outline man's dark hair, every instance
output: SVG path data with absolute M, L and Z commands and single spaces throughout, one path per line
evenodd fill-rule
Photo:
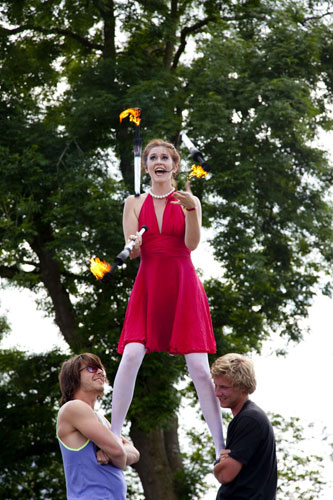
M 100 359 L 97 355 L 90 353 L 84 353 L 73 357 L 63 362 L 59 375 L 59 380 L 60 388 L 62 395 L 60 401 L 61 405 L 73 399 L 75 392 L 79 389 L 80 385 L 80 370 L 87 366 L 96 366 L 104 371 L 105 371 L 102 363 Z

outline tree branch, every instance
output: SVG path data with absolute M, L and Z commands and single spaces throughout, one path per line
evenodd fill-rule
M 209 16 L 204 19 L 199 21 L 191 26 L 183 28 L 181 32 L 180 39 L 180 44 L 174 56 L 173 60 L 172 69 L 176 69 L 180 58 L 184 51 L 187 43 L 187 37 L 193 33 L 197 32 L 201 28 L 207 25 L 214 20 L 214 16 Z M 333 12 L 327 12 L 317 16 L 312 16 L 304 19 L 304 22 L 300 24 L 304 24 L 308 21 L 316 19 L 321 19 L 327 16 L 333 15 Z M 234 17 L 230 17 L 222 18 L 228 21 L 233 21 L 241 19 L 237 16 L 236 16 Z
M 174 48 L 175 43 L 175 39 L 178 21 L 179 21 L 178 4 L 178 0 L 171 0 L 171 8 L 170 13 L 168 17 L 169 18 L 170 26 L 172 26 L 172 34 L 167 37 L 165 49 L 164 60 L 163 62 L 166 69 L 170 69 L 172 60 L 172 56 Z
M 52 34 L 55 35 L 62 35 L 68 38 L 72 38 L 86 48 L 103 51 L 104 48 L 103 45 L 91 42 L 87 39 L 78 34 L 66 29 L 50 28 L 45 28 L 31 24 L 27 24 L 11 29 L 0 27 L 1 31 L 9 35 L 15 35 L 23 32 L 29 30 L 36 32 L 42 33 L 48 35 Z
M 188 27 L 183 28 L 181 32 L 180 39 L 180 44 L 174 56 L 173 60 L 172 69 L 176 69 L 177 66 L 180 58 L 185 49 L 187 42 L 186 38 L 191 34 L 196 32 L 201 28 L 209 24 L 209 22 L 213 20 L 213 17 L 208 17 L 204 19 L 199 21 L 193 25 Z
M 331 12 L 327 12 L 323 14 L 314 16 L 312 16 L 305 18 L 303 23 L 300 24 L 304 24 L 308 21 L 316 19 L 321 19 L 327 16 L 331 16 L 333 15 L 333 11 Z
M 0 277 L 2 278 L 11 279 L 21 270 L 16 266 L 5 266 L 1 265 L 0 268 Z

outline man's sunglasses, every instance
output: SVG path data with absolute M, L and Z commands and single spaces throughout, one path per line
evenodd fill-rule
M 103 375 L 105 379 L 106 378 L 106 374 L 104 370 L 101 368 L 95 365 L 88 365 L 80 369 L 80 372 L 85 369 L 86 369 L 91 373 L 97 373 L 98 370 L 101 370 Z

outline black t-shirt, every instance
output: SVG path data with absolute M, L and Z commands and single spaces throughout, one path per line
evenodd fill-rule
M 277 478 L 277 468 L 275 440 L 272 426 L 264 412 L 253 401 L 247 400 L 239 413 L 233 418 L 228 427 L 226 448 L 231 450 L 229 455 L 243 464 L 239 473 L 233 481 L 227 484 L 223 484 L 219 489 L 216 500 L 273 500 L 276 498 Z

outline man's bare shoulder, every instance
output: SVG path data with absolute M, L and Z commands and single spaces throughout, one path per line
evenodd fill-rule
M 59 411 L 59 419 L 66 420 L 70 420 L 73 418 L 77 417 L 78 415 L 91 414 L 93 411 L 89 405 L 83 401 L 78 399 L 74 400 L 69 401 L 63 405 Z
M 89 430 L 93 429 L 97 420 L 92 409 L 88 404 L 81 400 L 73 400 L 64 404 L 59 411 L 57 426 L 57 434 L 59 439 L 67 446 L 74 449 L 78 449 L 79 448 L 90 439 Z

